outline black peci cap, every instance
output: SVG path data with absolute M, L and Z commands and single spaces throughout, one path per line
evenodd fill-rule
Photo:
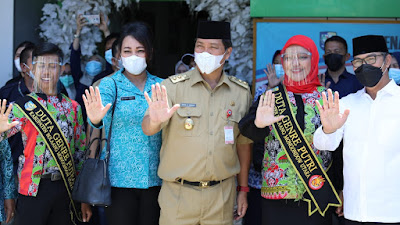
M 388 52 L 388 50 L 386 42 L 384 37 L 380 35 L 365 35 L 367 36 L 362 36 L 354 38 L 353 41 L 353 57 L 357 55 L 362 54 L 373 52 Z
M 197 36 L 197 38 L 208 39 L 231 39 L 231 35 L 230 24 L 229 22 L 213 21 L 200 21 L 198 25 Z

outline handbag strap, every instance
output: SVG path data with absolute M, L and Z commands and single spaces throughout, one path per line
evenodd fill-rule
M 110 157 L 110 143 L 112 131 L 113 119 L 115 109 L 117 101 L 118 91 L 117 85 L 114 79 L 112 78 L 111 78 L 113 81 L 115 85 L 115 91 L 116 91 L 115 95 L 115 99 L 114 103 L 112 107 L 112 112 L 111 117 L 110 126 L 107 139 L 106 154 L 106 158 L 105 160 L 107 164 L 108 164 Z

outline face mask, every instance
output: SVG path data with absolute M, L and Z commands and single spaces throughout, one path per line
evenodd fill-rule
M 86 64 L 85 71 L 86 71 L 88 75 L 93 77 L 99 74 L 102 70 L 102 64 L 100 62 L 96 61 L 92 60 L 94 61 L 90 61 Z
M 35 79 L 35 77 L 33 73 L 32 72 L 32 71 L 28 65 L 24 63 L 25 66 L 30 70 L 28 75 L 33 79 Z
M 63 75 L 65 76 L 60 76 L 60 78 L 59 78 L 61 82 L 64 86 L 64 87 L 68 87 L 72 85 L 74 83 L 74 79 L 73 79 L 72 75 Z
M 380 68 L 367 64 L 364 64 L 359 67 L 355 70 L 355 73 L 356 77 L 363 86 L 369 87 L 373 87 L 377 85 L 383 75 L 384 74 L 382 73 L 386 72 L 386 68 L 384 72 L 380 69 L 383 67 L 385 63 L 384 62 Z
M 274 65 L 277 78 L 279 78 L 283 76 L 284 74 L 283 66 L 280 64 L 276 64 Z
M 121 59 L 118 59 L 118 66 L 116 66 L 118 69 L 119 70 L 124 68 L 123 64 Z M 115 57 L 114 59 L 116 59 Z
M 224 56 L 226 54 L 225 53 L 221 55 L 216 56 L 209 54 L 211 53 L 205 52 L 199 53 L 195 52 L 195 61 L 197 65 L 202 73 L 209 74 L 216 70 L 217 69 L 222 65 L 220 62 Z
M 344 65 L 343 58 L 345 56 L 338 54 L 332 53 L 325 56 L 325 63 L 327 66 L 329 70 L 334 71 L 334 72 L 339 70 Z
M 127 57 L 123 57 L 121 56 L 123 67 L 131 74 L 136 75 L 140 75 L 146 68 L 147 67 L 146 60 L 145 58 L 139 57 L 135 55 L 134 55 Z
M 20 65 L 20 59 L 18 56 L 18 58 L 14 60 L 14 63 L 16 68 L 18 72 L 21 72 L 22 71 Z
M 396 68 L 390 68 L 389 71 L 389 78 L 393 79 L 394 80 L 396 84 L 400 84 L 400 69 Z
M 112 65 L 112 49 L 110 49 L 106 51 L 105 54 L 105 58 L 108 63 Z

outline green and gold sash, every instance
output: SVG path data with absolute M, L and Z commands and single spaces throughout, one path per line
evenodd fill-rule
M 323 217 L 329 206 L 337 207 L 341 205 L 341 201 L 336 191 L 314 152 L 307 141 L 302 130 L 297 122 L 296 118 L 291 109 L 287 94 L 286 88 L 281 85 L 272 90 L 275 95 L 275 102 L 274 115 L 277 116 L 283 115 L 286 117 L 280 121 L 275 123 L 272 125 L 283 150 L 284 150 L 290 162 L 306 189 L 306 193 L 303 197 L 304 201 L 308 202 L 308 213 L 310 217 L 317 210 Z
M 68 142 L 55 119 L 51 116 L 46 107 L 45 107 L 36 99 L 30 95 L 28 95 L 16 101 L 15 104 L 24 114 L 26 118 L 30 121 L 43 138 L 46 145 L 55 161 L 60 172 L 70 199 L 72 208 L 71 219 L 73 219 L 73 215 L 75 215 L 77 219 L 81 221 L 81 215 L 74 203 L 71 195 L 76 176 L 74 162 Z

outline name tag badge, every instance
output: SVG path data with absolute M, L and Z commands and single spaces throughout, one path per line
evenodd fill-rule
M 180 107 L 196 107 L 196 104 L 192 103 L 182 103 L 181 102 Z
M 121 97 L 121 101 L 128 100 L 135 100 L 135 96 L 130 96 L 126 97 Z
M 225 144 L 234 144 L 234 136 L 233 127 L 231 126 L 224 126 L 225 140 Z

